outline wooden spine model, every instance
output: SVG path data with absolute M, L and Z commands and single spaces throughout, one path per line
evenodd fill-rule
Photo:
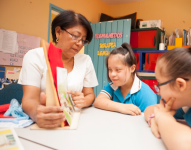
M 41 39 L 41 47 L 43 47 L 43 49 L 47 66 L 46 81 L 46 106 L 60 106 L 59 100 L 57 94 L 56 89 L 54 85 L 54 81 L 53 78 L 49 61 L 48 56 L 48 47 L 49 47 L 48 43 L 44 40 Z M 75 111 L 72 122 L 71 126 L 65 126 L 64 121 L 61 123 L 61 127 L 54 128 L 54 130 L 76 130 L 78 126 L 79 118 L 80 118 L 81 110 L 77 110 L 79 111 Z M 30 127 L 31 130 L 41 130 L 45 128 L 41 128 L 36 124 L 35 124 Z
M 50 65 L 48 57 L 48 53 L 47 44 L 46 46 L 47 42 L 45 40 L 41 39 L 41 45 L 43 48 L 44 53 L 47 66 L 47 70 L 46 85 L 46 106 L 60 106 L 59 100 L 57 94 L 56 89 L 55 87 L 53 78 Z M 64 127 L 64 122 L 62 122 L 61 125 L 61 127 Z

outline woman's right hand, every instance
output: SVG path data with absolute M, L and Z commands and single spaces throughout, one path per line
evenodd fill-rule
M 36 123 L 37 123 L 39 127 L 44 128 L 55 128 L 59 126 L 60 126 L 61 122 L 65 121 L 65 116 L 63 112 L 63 109 L 61 107 L 57 106 L 46 106 L 46 97 L 45 93 L 41 93 L 40 96 L 40 103 L 38 107 L 37 106 L 36 115 Z
M 133 104 L 121 104 L 120 102 L 119 108 L 120 109 L 118 109 L 120 113 L 125 114 L 129 114 L 134 116 L 139 115 L 141 115 L 141 110 L 139 109 L 140 108 Z

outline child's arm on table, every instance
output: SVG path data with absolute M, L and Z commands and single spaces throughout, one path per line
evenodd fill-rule
M 154 110 L 156 123 L 158 124 L 158 128 L 160 132 L 161 137 L 166 146 L 168 150 L 190 150 L 191 148 L 191 131 L 190 127 L 187 126 L 177 122 L 174 117 L 175 111 L 170 111 L 169 107 L 168 107 L 165 109 L 164 105 L 160 105 L 160 107 L 155 107 Z M 161 100 L 161 104 L 163 103 Z M 166 110 L 169 109 L 169 111 Z
M 109 99 L 109 97 L 102 93 L 100 93 L 97 97 L 94 103 L 94 106 L 101 109 L 112 111 L 119 112 L 123 114 L 138 115 L 142 114 L 141 113 L 140 109 L 136 106 L 133 104 L 125 104 L 117 102 L 115 102 Z
M 159 131 L 158 126 L 155 120 L 155 117 L 154 117 L 150 119 L 151 129 L 152 132 L 156 138 L 160 138 L 160 134 Z M 149 116 L 154 113 L 154 107 L 157 106 L 158 106 L 158 104 L 156 105 L 152 105 L 146 108 L 144 114 L 146 122 L 148 122 Z

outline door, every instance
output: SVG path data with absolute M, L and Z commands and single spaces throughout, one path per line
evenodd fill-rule
M 156 62 L 158 58 L 164 54 L 165 53 L 146 53 L 145 62 L 145 70 L 150 71 L 155 71 Z
M 138 48 L 156 48 L 156 42 L 157 30 L 149 30 L 145 31 L 138 31 Z
M 138 39 L 139 31 L 131 31 L 130 44 L 133 50 L 133 48 L 139 48 L 138 45 Z

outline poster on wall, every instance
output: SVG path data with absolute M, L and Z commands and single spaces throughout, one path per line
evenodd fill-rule
M 22 63 L 24 55 L 30 50 L 36 48 L 40 47 L 40 37 L 37 37 L 24 34 L 18 33 L 17 34 L 18 50 L 18 52 L 13 54 L 14 53 L 5 53 L 0 51 L 0 65 L 17 66 L 22 66 Z
M 127 42 L 125 43 L 130 43 L 131 25 L 131 19 L 122 19 L 124 20 L 119 20 L 109 21 L 105 22 L 91 23 L 91 25 L 93 32 L 93 36 L 94 34 L 92 41 L 85 47 L 85 51 L 84 53 L 89 55 L 91 57 L 96 73 L 96 77 L 97 75 L 99 85 L 93 89 L 96 96 L 98 95 L 104 86 L 108 83 L 107 76 L 107 69 L 105 65 L 105 61 L 106 57 L 110 54 L 111 50 L 121 46 L 122 43 Z

